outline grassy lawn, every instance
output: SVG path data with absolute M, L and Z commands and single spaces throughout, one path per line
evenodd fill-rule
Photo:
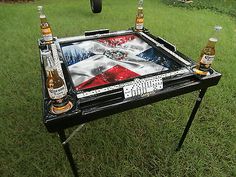
M 145 1 L 145 24 L 153 34 L 161 36 L 175 44 L 179 50 L 196 61 L 201 49 L 206 43 L 212 32 L 212 27 L 217 24 L 223 26 L 220 40 L 217 46 L 217 55 L 213 64 L 215 68 L 224 75 L 218 85 L 209 89 L 192 127 L 180 152 L 174 151 L 183 130 L 198 92 L 189 94 L 115 115 L 87 124 L 71 142 L 71 146 L 82 177 L 125 177 L 130 176 L 139 177 L 156 176 L 180 177 L 187 176 L 192 177 L 196 176 L 211 177 L 231 177 L 236 176 L 236 123 L 235 118 L 236 108 L 236 23 L 234 17 L 214 12 L 208 9 L 201 10 L 194 8 L 188 9 L 169 6 L 158 0 Z M 40 71 L 38 50 L 36 41 L 40 37 L 38 15 L 36 10 L 38 5 L 44 5 L 47 16 L 53 29 L 54 34 L 59 37 L 82 34 L 86 30 L 105 28 L 116 30 L 128 29 L 133 24 L 136 11 L 136 1 L 104 1 L 102 14 L 91 14 L 89 0 L 59 0 L 55 1 L 39 0 L 33 3 L 25 4 L 6 4 L 0 3 L 0 29 L 1 39 L 0 56 L 1 60 L 0 71 L 0 130 L 0 177 L 67 177 L 72 176 L 69 166 L 56 134 L 49 134 L 42 123 L 41 106 L 41 88 Z M 73 127 L 66 132 L 72 133 Z
M 189 4 L 187 4 L 180 2 L 177 0 L 162 0 L 163 3 L 170 5 L 187 8 L 205 9 L 208 9 L 222 13 L 228 14 L 232 16 L 236 17 L 236 1 L 234 0 L 193 0 L 193 2 Z

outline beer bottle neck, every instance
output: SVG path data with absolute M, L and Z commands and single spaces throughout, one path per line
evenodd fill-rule
M 139 16 L 143 16 L 143 8 L 142 7 L 138 7 L 138 10 L 137 15 Z
M 40 19 L 41 23 L 46 23 L 47 21 L 46 16 L 44 15 L 40 15 Z
M 138 5 L 138 7 L 143 7 L 143 0 L 139 0 Z
M 217 39 L 215 38 L 211 38 L 208 40 L 207 47 L 215 48 L 215 43 L 216 45 Z
M 42 23 L 47 22 L 45 13 L 43 11 L 43 7 L 42 6 L 38 6 L 38 11 L 41 22 Z
M 40 18 L 45 18 L 45 14 L 43 12 L 43 7 L 42 6 L 38 6 L 38 12 L 40 16 Z

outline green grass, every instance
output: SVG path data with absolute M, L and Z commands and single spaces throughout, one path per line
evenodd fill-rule
M 188 135 L 181 151 L 176 153 L 174 149 L 180 137 L 197 94 L 196 92 L 160 102 L 137 109 L 132 110 L 87 124 L 70 143 L 80 170 L 81 177 L 114 177 L 139 176 L 143 177 L 152 176 L 175 176 L 231 177 L 236 176 L 236 123 L 235 119 L 236 95 L 236 75 L 235 71 L 236 41 L 236 27 L 235 18 L 208 10 L 187 9 L 167 6 L 156 0 L 145 1 L 145 24 L 153 34 L 161 36 L 175 44 L 179 50 L 195 60 L 197 60 L 201 49 L 206 43 L 212 32 L 212 27 L 217 24 L 222 25 L 223 29 L 220 40 L 217 46 L 217 56 L 212 66 L 221 72 L 223 76 L 218 86 L 209 89 Z M 83 34 L 84 31 L 101 28 L 108 28 L 112 30 L 121 30 L 126 29 L 133 25 L 137 4 L 133 1 L 104 1 L 102 14 L 91 14 L 88 0 L 61 0 L 53 1 L 39 0 L 34 3 L 24 4 L 0 4 L 0 30 L 1 38 L 0 57 L 1 61 L 0 70 L 0 162 L 0 176 L 5 177 L 67 177 L 72 176 L 70 169 L 56 134 L 49 134 L 42 123 L 41 104 L 41 88 L 40 71 L 38 50 L 36 41 L 40 37 L 38 16 L 36 10 L 37 5 L 44 5 L 47 16 L 53 29 L 54 34 L 59 37 Z M 73 128 L 66 131 L 71 134 Z
M 162 0 L 162 2 L 166 4 L 175 6 L 180 7 L 188 8 L 205 9 L 209 9 L 218 12 L 228 14 L 232 16 L 236 17 L 236 1 L 234 0 L 207 0 L 209 1 L 203 0 L 193 0 L 193 2 L 188 4 L 183 3 L 178 1 L 179 0 Z

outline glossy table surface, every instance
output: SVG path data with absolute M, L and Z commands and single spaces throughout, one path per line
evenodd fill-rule
M 48 108 L 50 103 L 45 84 L 46 75 L 43 62 L 41 57 L 43 94 L 43 121 L 49 132 L 55 132 L 69 127 L 87 122 L 113 114 L 159 101 L 212 86 L 218 84 L 221 74 L 212 69 L 208 76 L 201 77 L 193 73 L 192 68 L 196 65 L 192 60 L 177 50 L 175 46 L 160 37 L 156 37 L 148 32 L 133 32 L 131 29 L 126 31 L 110 32 L 103 34 L 96 34 L 56 39 L 55 42 L 60 60 L 67 87 L 68 87 L 70 98 L 75 106 L 69 111 L 59 115 L 52 114 Z M 39 43 L 40 49 L 40 54 L 45 47 Z

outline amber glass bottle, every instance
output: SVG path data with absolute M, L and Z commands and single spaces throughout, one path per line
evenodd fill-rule
M 214 29 L 214 34 L 212 36 L 214 37 L 209 38 L 207 45 L 203 48 L 200 55 L 199 60 L 196 66 L 196 68 L 194 68 L 194 72 L 199 75 L 208 75 L 210 70 L 210 68 L 215 57 L 216 49 L 215 51 L 215 46 L 218 40 L 219 36 L 219 31 L 221 31 L 222 27 L 220 26 L 215 26 Z
M 207 45 L 202 49 L 200 56 L 199 61 L 196 67 L 196 72 L 199 74 L 203 75 L 207 75 L 208 72 L 214 59 L 215 55 L 215 45 L 217 41 L 217 39 L 215 38 L 210 38 L 208 41 Z
M 50 24 L 49 24 L 45 15 L 43 11 L 43 7 L 42 6 L 38 6 L 38 10 L 40 19 L 40 26 L 42 35 L 44 40 L 46 44 L 51 44 L 53 40 L 52 30 L 51 29 Z
M 45 68 L 47 75 L 46 85 L 48 92 L 48 94 L 52 101 L 52 105 L 51 110 L 53 113 L 58 114 L 65 112 L 71 109 L 72 105 L 68 98 L 68 91 L 65 83 L 61 77 L 59 75 L 52 57 L 51 54 L 52 53 L 48 51 L 43 53 L 44 57 L 44 62 L 46 62 L 45 67 Z
M 135 22 L 135 30 L 138 31 L 143 31 L 144 27 L 144 20 L 143 5 L 143 0 L 139 0 L 138 3 L 138 8 L 136 17 Z

